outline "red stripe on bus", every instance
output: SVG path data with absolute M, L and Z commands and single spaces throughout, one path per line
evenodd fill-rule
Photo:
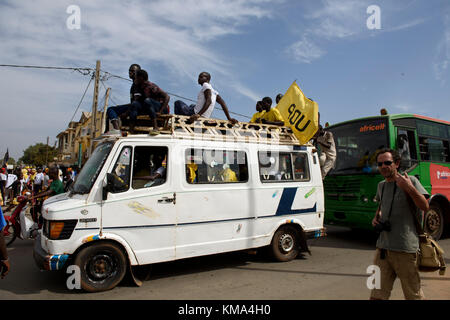
M 433 118 L 420 115 L 414 114 L 415 117 L 424 119 L 442 123 L 449 124 L 450 126 L 450 122 L 443 120 Z

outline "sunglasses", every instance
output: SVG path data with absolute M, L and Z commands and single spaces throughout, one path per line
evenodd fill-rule
M 392 165 L 393 161 L 385 161 L 383 162 L 377 162 L 378 167 L 381 167 L 384 163 L 384 165 L 388 166 Z

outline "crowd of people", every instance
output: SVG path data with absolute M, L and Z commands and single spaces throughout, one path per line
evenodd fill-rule
M 119 118 L 129 118 L 129 131 L 133 133 L 138 115 L 148 115 L 152 122 L 153 128 L 150 132 L 151 135 L 156 135 L 160 133 L 157 122 L 157 117 L 161 114 L 170 114 L 170 108 L 169 104 L 170 98 L 168 94 L 157 85 L 149 81 L 148 73 L 137 64 L 132 64 L 129 69 L 129 78 L 133 81 L 130 91 L 130 104 L 108 107 L 105 135 L 120 135 L 120 131 Z M 231 117 L 226 103 L 219 93 L 211 84 L 211 75 L 207 72 L 201 72 L 198 76 L 198 83 L 201 87 L 197 97 L 197 103 L 188 105 L 181 100 L 174 101 L 174 114 L 179 115 L 189 116 L 191 121 L 195 121 L 201 117 L 206 118 L 210 118 L 214 109 L 216 102 L 220 105 L 226 117 L 233 125 L 239 121 Z M 331 132 L 320 127 L 316 135 L 311 141 L 319 151 L 321 155 L 320 160 L 322 171 L 322 179 L 333 168 L 336 160 L 336 151 L 333 137 Z M 273 102 L 271 97 L 265 97 L 256 103 L 256 112 L 251 118 L 250 123 L 257 123 L 281 126 L 285 126 L 285 121 L 281 113 L 277 107 L 272 107 Z M 280 92 L 275 98 L 276 106 L 279 103 L 283 96 Z M 113 128 L 109 128 L 110 122 Z
M 28 194 L 35 195 L 48 190 L 50 187 L 53 181 L 57 180 L 61 182 L 63 190 L 67 192 L 74 181 L 78 171 L 78 167 L 66 167 L 62 166 L 52 167 L 18 166 L 8 170 L 6 164 L 0 168 L 0 205 L 11 207 L 18 204 L 17 199 L 18 196 Z M 51 176 L 50 171 L 55 167 L 57 172 L 56 178 Z

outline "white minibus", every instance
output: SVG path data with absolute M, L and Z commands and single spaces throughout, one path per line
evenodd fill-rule
M 218 128 L 207 126 L 201 121 L 189 125 L 181 116 L 169 121 L 170 129 L 156 136 L 145 134 L 128 134 L 118 137 L 103 137 L 79 174 L 70 192 L 46 199 L 42 211 L 44 224 L 34 245 L 34 258 L 39 267 L 46 270 L 60 270 L 74 264 L 80 268 L 82 289 L 91 292 L 108 290 L 118 285 L 128 270 L 139 285 L 138 269 L 156 263 L 226 252 L 258 248 L 267 248 L 275 260 L 288 261 L 297 257 L 306 238 L 323 236 L 324 201 L 322 181 L 318 156 L 312 145 L 299 145 L 294 135 L 285 127 L 238 125 L 232 128 L 228 125 Z

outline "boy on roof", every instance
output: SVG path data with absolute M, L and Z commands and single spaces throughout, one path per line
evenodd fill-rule
M 272 103 L 272 99 L 269 97 L 264 97 L 262 100 L 263 106 L 265 113 L 260 120 L 261 123 L 266 124 L 276 125 L 280 126 L 284 126 L 284 120 L 280 112 L 277 108 L 271 108 Z

